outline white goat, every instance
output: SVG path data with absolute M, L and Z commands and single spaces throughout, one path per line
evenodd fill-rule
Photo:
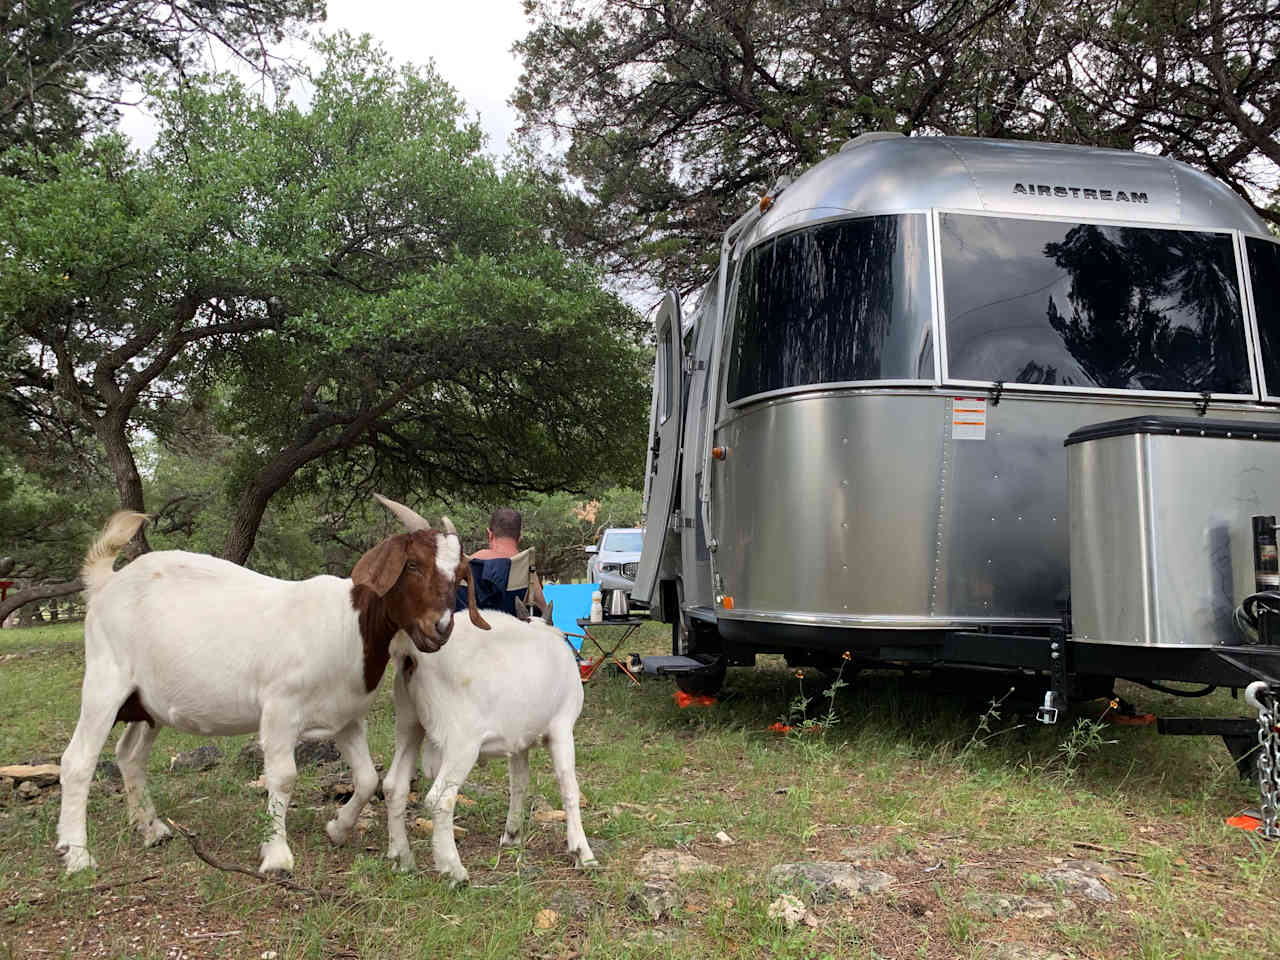
M 498 611 L 485 610 L 493 629 L 485 634 L 461 622 L 446 649 L 425 658 L 398 639 L 391 645 L 397 668 L 393 690 L 396 716 L 396 750 L 383 784 L 388 813 L 389 855 L 403 871 L 416 867 L 406 834 L 405 817 L 410 783 L 421 745 L 424 775 L 435 778 L 423 806 L 433 819 L 432 853 L 436 869 L 458 884 L 469 878 L 460 860 L 453 836 L 453 815 L 458 790 L 480 757 L 509 757 L 509 806 L 501 846 L 519 842 L 529 781 L 529 747 L 543 741 L 549 746 L 566 816 L 567 849 L 581 867 L 597 865 L 582 827 L 572 731 L 585 699 L 575 656 L 560 631 L 550 624 L 550 607 L 544 620 L 525 621 Z M 410 530 L 427 522 L 406 507 L 391 508 Z
M 458 884 L 469 878 L 454 843 L 453 820 L 457 793 L 479 757 L 509 757 L 509 806 L 501 846 L 516 844 L 520 837 L 529 782 L 529 748 L 542 741 L 549 746 L 565 812 L 568 850 L 581 866 L 594 866 L 595 860 L 582 827 L 572 730 L 583 705 L 582 685 L 575 659 L 559 630 L 539 620 L 523 621 L 499 611 L 484 611 L 493 629 L 485 634 L 461 622 L 445 650 L 426 658 L 397 640 L 391 649 L 398 667 L 393 689 L 396 714 L 396 754 L 383 782 L 388 814 L 389 856 L 405 871 L 416 866 L 406 833 L 405 818 L 410 781 L 421 745 L 424 776 L 435 779 L 422 805 L 433 821 L 432 851 L 435 868 Z
M 260 872 L 292 870 L 293 856 L 286 839 L 285 817 L 296 772 L 293 750 L 298 740 L 333 737 L 352 771 L 355 792 L 325 829 L 334 842 L 343 843 L 378 782 L 367 744 L 364 718 L 386 665 L 392 637 L 403 630 L 419 652 L 438 651 L 452 632 L 456 580 L 470 575 L 456 534 L 446 518 L 446 533 L 425 529 L 388 538 L 359 558 L 350 580 L 323 575 L 299 582 L 275 580 L 214 557 L 178 551 L 149 552 L 113 574 L 111 561 L 146 519 L 141 513 L 122 512 L 113 516 L 87 555 L 82 573 L 88 600 L 85 628 L 85 670 L 80 717 L 61 764 L 62 799 L 56 844 L 69 872 L 96 866 L 86 846 L 86 797 L 99 753 L 115 721 L 129 722 L 116 747 L 130 819 L 149 846 L 168 838 L 170 830 L 157 816 L 145 784 L 147 759 L 160 725 L 211 736 L 260 731 L 273 836 L 261 846 Z M 479 628 L 487 627 L 472 607 L 471 620 Z

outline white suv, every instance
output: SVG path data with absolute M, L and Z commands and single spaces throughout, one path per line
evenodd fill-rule
M 603 531 L 599 544 L 584 548 L 590 556 L 587 565 L 587 578 L 589 582 L 600 583 L 604 610 L 608 611 L 612 591 L 621 590 L 630 593 L 634 587 L 634 579 L 641 554 L 643 535 L 643 528 L 609 528 Z

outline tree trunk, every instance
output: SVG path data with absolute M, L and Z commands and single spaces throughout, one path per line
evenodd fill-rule
M 95 423 L 95 433 L 103 444 L 116 482 L 120 500 L 121 509 L 145 512 L 144 496 L 142 482 L 133 453 L 127 439 L 127 411 L 120 409 L 109 409 L 107 415 Z M 131 558 L 151 550 L 145 534 L 145 525 L 141 525 L 131 540 L 127 555 Z
M 270 463 L 256 475 L 239 499 L 222 556 L 226 559 L 241 565 L 246 562 L 253 548 L 260 525 L 270 500 L 303 465 L 321 455 L 322 450 L 313 451 L 309 446 L 283 451 Z
M 0 625 L 4 622 L 13 611 L 26 607 L 36 601 L 75 594 L 83 589 L 83 584 L 80 578 L 61 583 L 43 584 L 30 586 L 17 591 L 10 591 L 4 601 L 0 603 Z M 26 619 L 20 613 L 20 623 L 30 617 L 36 608 L 30 607 L 24 611 Z

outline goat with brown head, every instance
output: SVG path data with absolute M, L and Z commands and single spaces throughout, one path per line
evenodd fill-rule
M 444 635 L 435 646 L 423 646 L 408 627 L 401 625 L 421 652 L 435 651 L 447 638 L 452 628 L 451 619 L 456 583 L 468 583 L 468 613 L 472 623 L 480 629 L 489 629 L 489 625 L 481 616 L 476 605 L 475 591 L 471 586 L 470 558 L 461 553 L 460 543 L 456 530 L 447 516 L 442 518 L 443 533 L 433 530 L 430 523 L 410 508 L 375 493 L 374 497 L 399 519 L 410 532 L 390 538 L 371 553 L 400 538 L 430 537 L 437 541 L 437 551 L 434 556 L 434 569 L 448 582 L 444 589 L 448 596 L 441 594 L 438 599 L 445 607 L 444 622 L 448 625 Z M 371 554 L 366 554 L 357 565 L 356 571 Z M 353 571 L 353 581 L 360 582 Z

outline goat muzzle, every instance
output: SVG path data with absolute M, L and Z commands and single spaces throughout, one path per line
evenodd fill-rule
M 442 634 L 438 631 L 433 631 L 434 636 L 428 634 L 415 622 L 404 629 L 418 651 L 425 653 L 433 653 L 439 651 L 447 640 L 452 626 Z

